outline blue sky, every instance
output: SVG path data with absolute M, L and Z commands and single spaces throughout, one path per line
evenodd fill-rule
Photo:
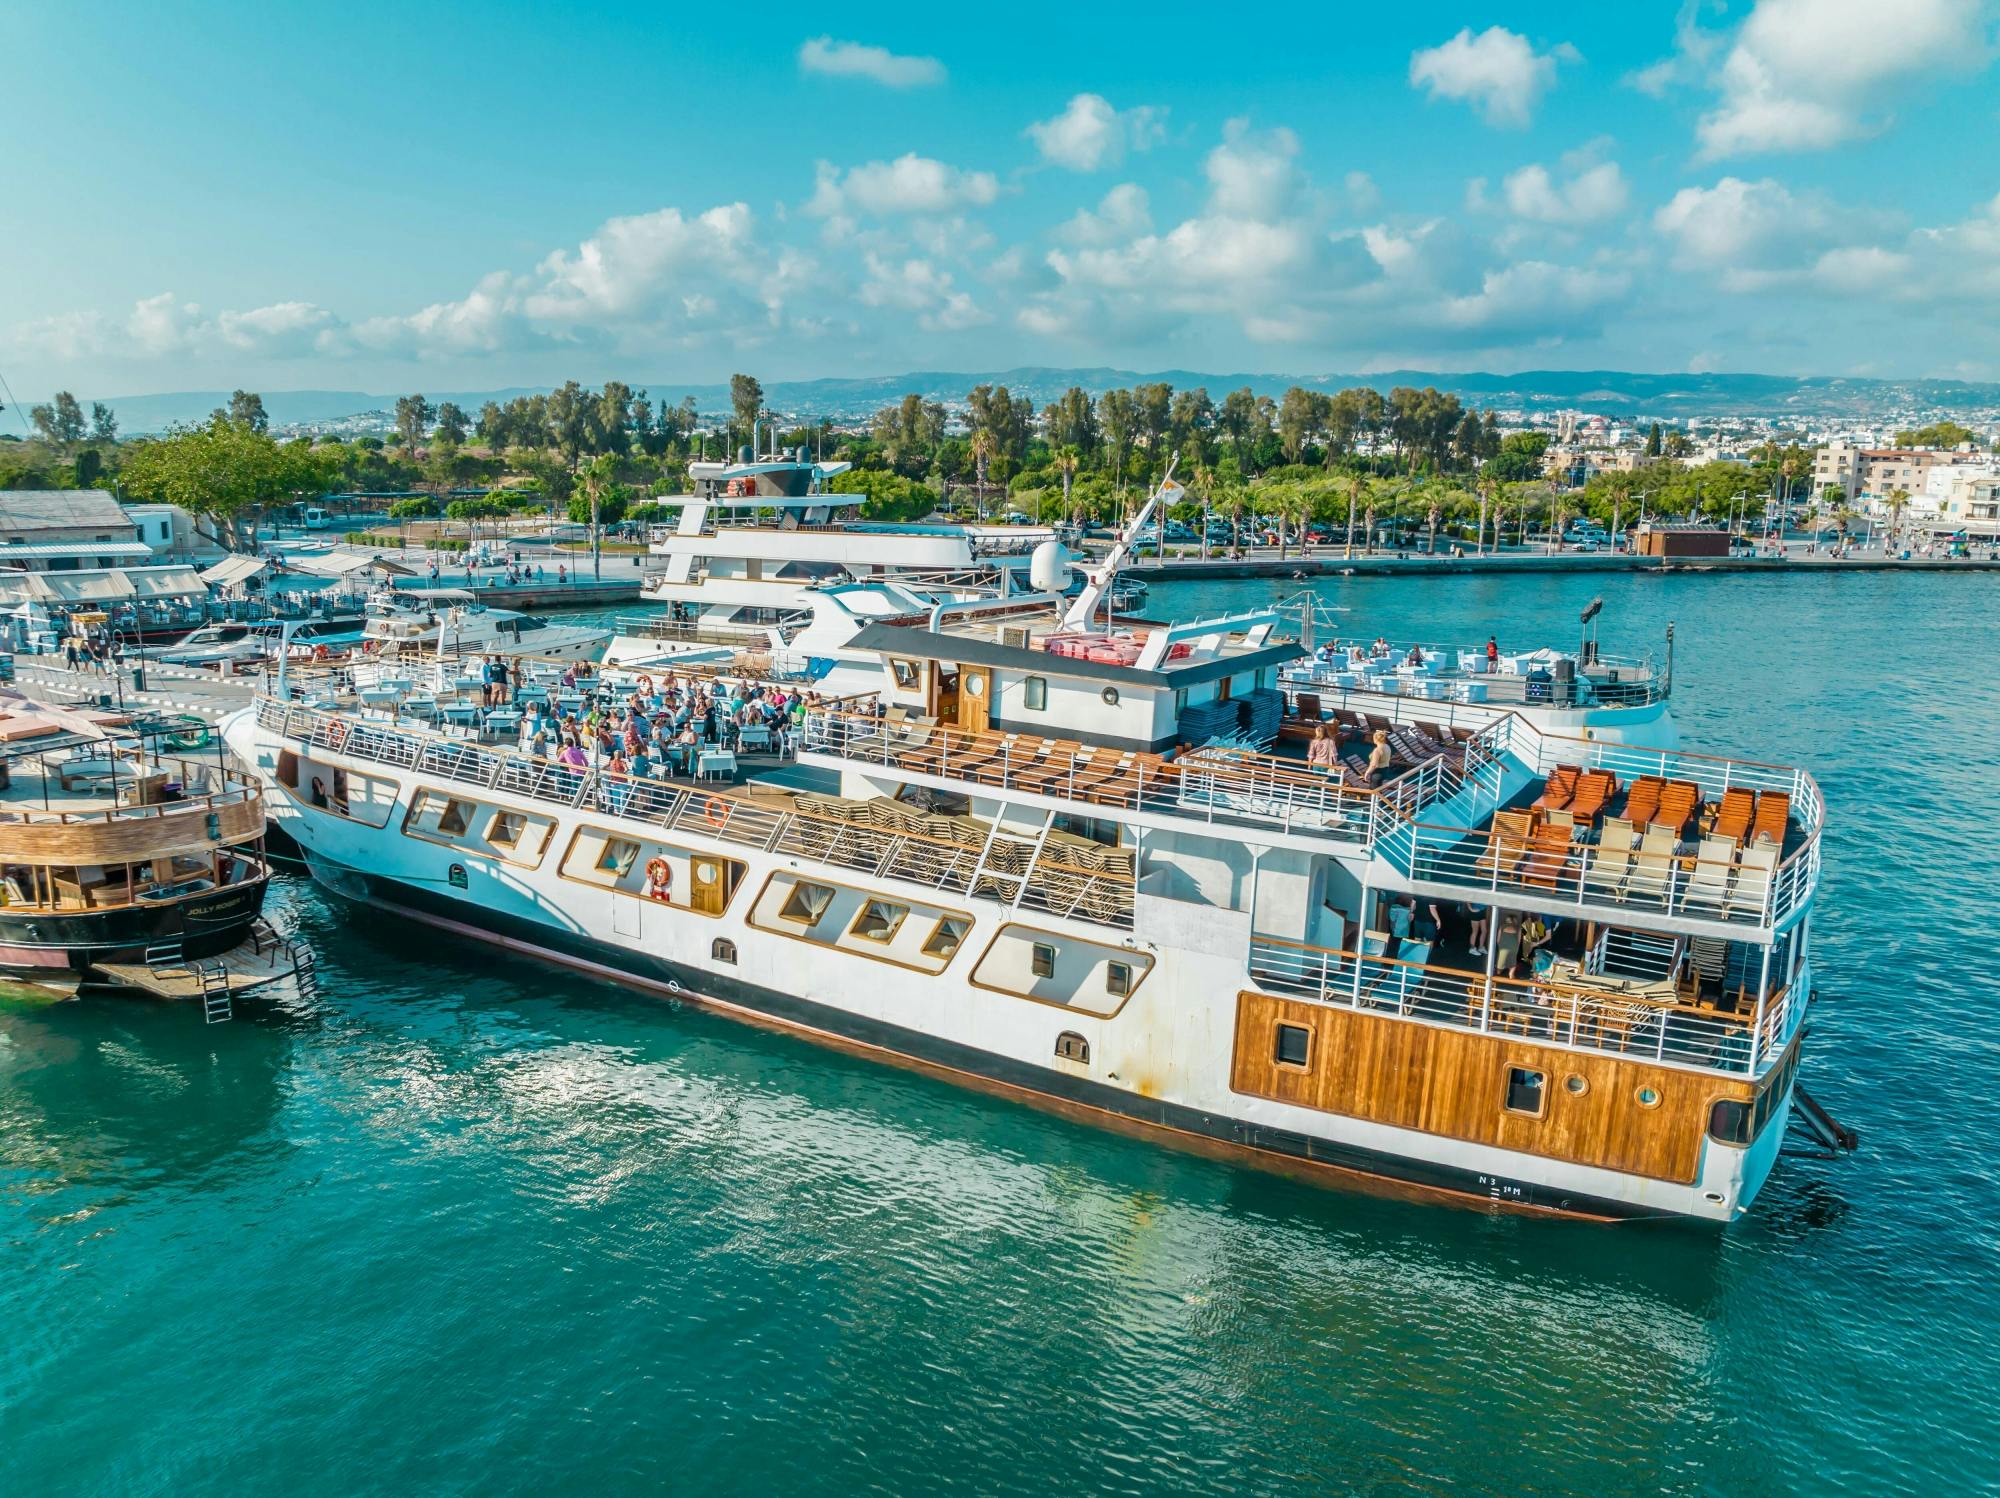
M 1688 369 L 2000 379 L 2000 97 L 1994 60 L 2000 0 L 1770 0 L 1622 6 L 1178 7 L 762 6 L 693 17 L 666 5 L 182 3 L 15 8 L 8 22 L 10 141 L 0 156 L 0 369 L 20 398 L 207 388 L 485 388 L 559 380 L 712 381 L 744 368 L 771 378 L 1040 364 L 1310 373 L 1402 367 Z

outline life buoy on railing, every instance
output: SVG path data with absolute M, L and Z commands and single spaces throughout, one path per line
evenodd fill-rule
M 671 868 L 664 856 L 655 856 L 649 862 L 646 869 L 648 882 L 647 896 L 657 901 L 669 901 L 671 891 Z
M 651 676 L 643 673 L 638 676 L 637 685 L 641 694 L 648 697 L 654 696 L 655 685 Z
M 351 726 L 344 720 L 336 719 L 328 727 L 328 747 L 335 752 L 343 751 L 348 740 Z
M 323 662 L 329 658 L 330 652 L 327 646 L 323 643 L 314 645 L 312 649 L 312 659 L 316 662 Z
M 731 809 L 728 803 L 720 796 L 710 795 L 704 804 L 704 816 L 711 827 L 719 831 L 725 827 L 731 815 Z

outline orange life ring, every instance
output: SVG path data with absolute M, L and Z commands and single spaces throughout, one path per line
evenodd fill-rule
M 647 873 L 649 884 L 647 893 L 649 897 L 658 900 L 665 900 L 669 898 L 671 889 L 671 868 L 667 860 L 662 856 L 654 856 L 647 865 Z
M 704 816 L 711 827 L 719 831 L 725 827 L 730 817 L 731 809 L 728 803 L 721 797 L 711 794 L 704 804 Z
M 324 644 L 317 644 L 312 647 L 312 658 L 315 662 L 328 660 L 330 653 L 328 647 Z
M 343 750 L 350 734 L 350 725 L 344 720 L 336 719 L 330 724 L 328 732 L 328 747 L 337 753 Z
M 648 675 L 641 673 L 637 680 L 638 688 L 642 694 L 649 697 L 654 694 L 655 686 L 652 678 Z

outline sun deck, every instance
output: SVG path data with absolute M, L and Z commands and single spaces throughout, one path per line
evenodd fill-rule
M 673 776 L 642 778 L 561 764 L 470 741 L 360 718 L 352 713 L 258 699 L 259 725 L 314 750 L 408 770 L 419 780 L 487 789 L 554 808 L 580 810 L 907 881 L 930 889 L 989 896 L 1039 911 L 1121 929 L 1132 927 L 1136 873 L 1132 849 L 1111 849 L 1049 828 L 1025 828 L 971 816 L 930 812 L 884 797 L 864 800 L 816 794 L 772 778 L 790 769 L 781 756 L 743 766 L 749 778 L 738 787 Z

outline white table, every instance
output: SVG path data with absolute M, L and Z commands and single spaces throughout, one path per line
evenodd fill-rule
M 733 751 L 725 749 L 703 749 L 700 753 L 697 766 L 697 773 L 700 778 L 732 778 L 738 770 L 737 758 Z

